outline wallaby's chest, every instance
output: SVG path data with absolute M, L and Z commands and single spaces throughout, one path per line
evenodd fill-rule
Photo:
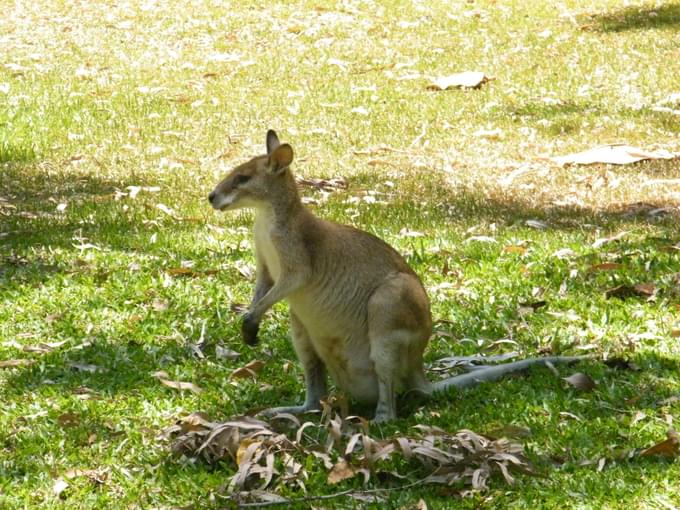
M 278 252 L 272 240 L 272 224 L 270 218 L 257 216 L 254 226 L 254 237 L 256 253 L 262 263 L 263 261 L 270 275 L 275 282 L 279 279 L 281 272 L 281 264 Z

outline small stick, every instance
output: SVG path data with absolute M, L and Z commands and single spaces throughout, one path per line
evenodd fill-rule
M 244 503 L 237 503 L 237 508 L 256 508 L 277 505 L 303 503 L 313 501 L 318 501 L 334 499 L 340 497 L 352 495 L 369 495 L 384 492 L 389 492 L 409 489 L 421 485 L 425 482 L 426 478 L 403 486 L 388 488 L 380 488 L 364 490 L 356 490 L 352 489 L 328 495 L 309 496 L 291 499 L 283 499 L 279 501 Z

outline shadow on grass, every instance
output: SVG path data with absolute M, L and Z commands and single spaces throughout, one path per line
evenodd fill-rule
M 167 259 L 197 260 L 210 254 L 196 251 L 190 243 L 173 244 L 172 235 L 202 229 L 212 211 L 205 205 L 205 216 L 194 221 L 178 221 L 158 210 L 155 204 L 174 199 L 163 194 L 141 196 L 134 200 L 116 201 L 113 194 L 129 185 L 144 185 L 137 178 L 133 183 L 76 172 L 54 171 L 36 166 L 13 166 L 5 168 L 0 188 L 0 281 L 28 284 L 70 269 L 58 266 L 43 257 L 36 248 L 50 250 L 60 248 L 80 256 L 78 245 L 95 245 L 114 252 L 147 253 Z M 450 229 L 453 221 L 463 231 L 471 225 L 488 222 L 509 226 L 526 226 L 526 220 L 541 220 L 550 224 L 546 232 L 580 230 L 585 223 L 610 228 L 633 222 L 646 222 L 673 227 L 678 204 L 636 202 L 612 205 L 606 207 L 560 206 L 536 202 L 533 195 L 516 195 L 493 186 L 461 189 L 450 186 L 443 173 L 429 172 L 427 180 L 409 176 L 400 184 L 401 190 L 389 199 L 389 208 L 363 204 L 358 226 L 370 230 L 374 226 L 397 231 L 405 226 L 409 228 Z M 371 188 L 375 184 L 376 174 L 366 173 L 355 176 L 348 191 L 332 196 L 330 203 L 316 208 L 320 216 L 347 223 L 345 199 L 359 190 Z M 646 162 L 612 172 L 638 173 L 653 178 L 679 178 L 680 168 L 676 162 Z M 151 247 L 149 239 L 155 231 L 169 238 L 165 242 Z M 199 197 L 182 200 L 180 188 L 180 203 L 194 206 Z M 61 214 L 56 209 L 61 200 L 68 206 Z M 594 175 L 599 167 L 593 167 Z M 303 193 L 312 193 L 308 188 Z
M 41 261 L 36 249 L 52 250 L 58 248 L 76 252 L 84 246 L 120 251 L 145 253 L 151 251 L 148 240 L 152 233 L 161 230 L 179 232 L 190 231 L 205 223 L 205 218 L 176 218 L 155 206 L 159 202 L 169 203 L 178 197 L 141 192 L 136 199 L 123 199 L 128 186 L 154 186 L 155 182 L 148 183 L 136 175 L 128 179 L 101 176 L 95 171 L 85 172 L 67 164 L 62 168 L 53 168 L 47 164 L 38 163 L 24 165 L 14 164 L 0 167 L 2 174 L 0 183 L 0 276 L 21 267 L 26 267 L 25 274 L 52 273 L 60 268 Z M 30 251 L 34 255 L 25 260 Z
M 116 393 L 133 394 L 142 399 L 147 392 L 166 391 L 151 372 L 166 368 L 167 364 L 192 366 L 197 375 L 211 368 L 203 361 L 195 357 L 189 349 L 172 343 L 161 346 L 140 344 L 133 341 L 118 343 L 99 341 L 81 348 L 58 350 L 34 358 L 35 363 L 26 367 L 14 369 L 0 389 L 0 393 L 5 401 L 31 394 L 39 394 L 42 388 L 65 395 L 74 394 L 86 387 L 88 391 L 106 397 L 113 397 Z M 675 395 L 675 389 L 662 382 L 665 375 L 673 380 L 680 371 L 680 362 L 663 354 L 647 350 L 641 354 L 630 354 L 631 361 L 638 367 L 634 368 L 629 363 L 610 360 L 606 363 L 597 358 L 570 365 L 562 370 L 566 372 L 583 370 L 599 372 L 597 377 L 610 381 L 599 386 L 604 392 L 617 381 L 638 380 L 648 375 L 647 383 L 656 385 L 654 390 L 638 396 L 633 385 L 621 386 L 626 398 L 636 397 L 635 402 L 644 407 L 661 406 L 664 399 Z M 486 398 L 497 392 L 502 392 L 508 380 L 530 380 L 526 374 L 550 374 L 544 366 L 536 365 L 529 369 L 511 374 L 502 379 L 464 390 L 453 390 L 425 398 L 414 394 L 400 397 L 399 414 L 401 418 L 410 417 L 419 405 L 434 408 L 444 405 L 450 407 L 451 400 L 466 399 L 465 395 L 482 395 Z M 538 405 L 547 392 L 557 391 L 565 386 L 560 379 L 550 377 L 551 384 L 531 387 L 526 396 Z M 214 418 L 224 415 L 223 401 L 212 401 L 204 411 Z M 373 407 L 350 402 L 351 409 L 370 419 Z M 243 414 L 254 408 L 249 396 L 244 394 Z M 209 377 L 201 385 L 207 388 L 210 384 Z M 429 373 L 428 378 L 433 381 L 437 378 Z M 236 392 L 231 398 L 238 400 Z M 278 402 L 270 405 L 282 405 Z
M 535 193 L 518 194 L 512 189 L 505 189 L 494 182 L 482 183 L 473 187 L 459 189 L 451 186 L 442 174 L 429 173 L 427 180 L 402 181 L 406 191 L 398 192 L 389 200 L 389 223 L 400 226 L 409 226 L 427 223 L 444 226 L 450 225 L 452 220 L 465 225 L 490 222 L 508 226 L 524 224 L 527 220 L 538 219 L 549 222 L 549 229 L 545 232 L 581 229 L 585 223 L 614 228 L 621 224 L 635 222 L 675 225 L 680 211 L 677 201 L 653 200 L 646 202 L 632 201 L 595 205 L 556 205 L 559 194 L 550 202 L 538 200 Z M 642 176 L 647 180 L 680 178 L 680 166 L 677 161 L 656 160 L 620 167 L 593 165 L 586 170 L 594 176 L 598 176 L 605 167 L 614 174 L 637 175 Z M 368 172 L 357 175 L 349 188 L 370 189 L 376 177 Z M 571 169 L 555 169 L 553 173 L 562 172 L 565 179 L 569 179 Z M 540 192 L 541 179 L 533 179 L 533 183 Z M 384 210 L 375 209 L 375 215 L 383 214 Z
M 649 125 L 654 125 L 673 132 L 680 132 L 680 121 L 676 115 L 664 112 L 655 111 L 650 108 L 635 109 L 622 107 L 614 109 L 604 108 L 602 104 L 584 100 L 557 102 L 526 101 L 519 104 L 511 102 L 499 111 L 500 118 L 504 118 L 508 114 L 517 121 L 529 119 L 535 123 L 536 129 L 554 137 L 561 136 L 567 133 L 577 131 L 588 120 L 588 116 L 631 117 Z
M 618 32 L 640 30 L 678 30 L 680 26 L 680 5 L 673 3 L 669 3 L 656 7 L 651 5 L 645 6 L 630 6 L 598 14 L 590 15 L 586 18 L 586 27 L 595 30 L 603 32 Z
M 39 393 L 42 387 L 65 395 L 74 394 L 80 387 L 86 387 L 95 393 L 111 396 L 117 393 L 143 390 L 148 387 L 158 389 L 160 383 L 150 375 L 155 370 L 160 370 L 171 361 L 181 363 L 192 359 L 190 352 L 173 342 L 163 346 L 149 345 L 145 346 L 132 341 L 116 343 L 95 340 L 90 344 L 69 349 L 65 347 L 33 358 L 35 364 L 16 370 L 8 377 L 1 391 L 6 401 L 30 393 Z
M 0 141 L 0 165 L 11 163 L 29 163 L 35 161 L 37 156 L 36 153 L 35 148 L 27 144 L 22 145 L 11 142 L 4 139 Z
M 589 101 L 581 101 L 575 102 L 570 101 L 564 102 L 546 102 L 540 101 L 528 102 L 524 102 L 520 104 L 508 104 L 506 110 L 509 113 L 514 116 L 523 116 L 549 119 L 556 116 L 589 114 L 596 113 L 602 113 L 602 108 L 599 104 Z

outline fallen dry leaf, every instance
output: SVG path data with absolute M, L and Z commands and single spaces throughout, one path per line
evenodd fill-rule
M 55 349 L 67 343 L 68 339 L 63 341 L 47 343 L 42 343 L 35 345 L 25 345 L 21 347 L 23 351 L 28 352 L 40 353 L 42 354 L 51 352 Z
M 98 365 L 82 363 L 69 363 L 69 367 L 78 371 L 93 373 L 107 371 L 107 369 Z
M 64 480 L 60 478 L 55 481 L 52 491 L 55 496 L 60 497 L 65 490 L 69 487 L 69 484 Z
M 482 138 L 491 140 L 495 140 L 503 138 L 504 132 L 499 128 L 494 129 L 480 129 L 474 132 L 473 135 L 478 138 Z
M 136 186 L 133 185 L 125 187 L 128 191 L 128 195 L 131 199 L 135 199 L 137 195 L 138 195 L 140 191 L 152 192 L 153 193 L 158 192 L 162 189 L 157 186 L 148 187 L 146 186 Z M 162 133 L 167 135 L 167 132 Z
M 333 466 L 328 475 L 327 482 L 330 484 L 336 484 L 344 480 L 354 477 L 357 473 L 356 469 L 352 466 L 344 458 L 337 463 Z
M 673 429 L 669 429 L 667 433 L 667 439 L 645 450 L 640 453 L 641 456 L 656 456 L 656 455 L 668 457 L 677 457 L 680 453 L 680 435 Z
M 500 427 L 496 428 L 489 431 L 486 435 L 493 438 L 500 438 L 504 437 L 509 438 L 526 438 L 531 436 L 532 434 L 531 430 L 528 428 L 510 424 Z
M 498 243 L 498 242 L 495 238 L 488 236 L 476 235 L 478 236 L 471 236 L 465 239 L 463 242 L 466 243 L 475 241 L 476 242 L 494 243 Z
M 164 371 L 158 371 L 151 374 L 156 378 L 164 385 L 171 388 L 181 390 L 187 390 L 191 391 L 196 394 L 200 394 L 203 390 L 199 387 L 193 383 L 187 382 L 178 381 L 174 381 L 169 379 L 169 375 Z
M 154 311 L 161 312 L 167 310 L 169 307 L 169 302 L 157 299 L 152 302 L 152 307 Z
M 232 360 L 237 359 L 240 355 L 240 353 L 231 349 L 220 344 L 215 345 L 215 358 L 222 360 Z
M 560 166 L 564 166 L 570 164 L 583 165 L 587 165 L 599 163 L 623 165 L 651 159 L 674 159 L 679 155 L 663 151 L 652 152 L 623 144 L 618 145 L 609 145 L 601 146 L 581 152 L 550 158 Z
M 650 297 L 654 296 L 656 289 L 655 285 L 650 283 L 644 284 L 636 284 L 632 286 L 628 285 L 621 285 L 605 291 L 605 298 L 611 298 L 613 297 L 623 299 L 634 296 L 645 297 Z
M 602 263 L 593 265 L 588 268 L 588 271 L 592 272 L 597 271 L 609 271 L 623 269 L 625 266 L 619 263 L 613 263 L 610 262 L 606 263 Z
M 254 360 L 249 363 L 243 367 L 239 368 L 235 370 L 231 373 L 230 378 L 234 379 L 255 378 L 257 374 L 265 365 L 265 362 L 260 360 Z
M 507 253 L 511 253 L 523 255 L 527 252 L 527 248 L 523 246 L 515 245 L 512 245 L 508 246 L 504 246 L 503 251 Z
M 166 269 L 166 274 L 167 272 L 170 276 L 179 277 L 197 277 L 208 276 L 213 275 L 218 273 L 218 270 L 209 270 L 199 271 L 188 268 L 179 267 L 177 268 L 172 268 Z
M 405 227 L 399 231 L 399 236 L 406 237 L 416 238 L 417 237 L 422 237 L 426 235 L 422 232 L 410 230 Z
M 85 477 L 94 483 L 101 484 L 105 483 L 108 477 L 108 471 L 105 469 L 69 469 L 64 473 L 63 477 L 70 480 L 76 478 L 81 477 Z
M 573 413 L 563 411 L 558 413 L 561 418 L 569 419 L 572 419 L 579 422 L 584 421 L 579 416 Z
M 13 368 L 31 365 L 35 361 L 26 359 L 11 359 L 9 360 L 4 360 L 0 361 L 0 369 L 9 368 Z
M 642 296 L 653 296 L 656 291 L 656 286 L 652 283 L 640 283 L 633 286 L 635 292 Z
M 544 230 L 550 227 L 549 226 L 546 222 L 540 220 L 530 219 L 525 221 L 525 224 L 530 227 L 539 230 Z
M 477 88 L 491 79 L 482 72 L 472 71 L 468 71 L 437 78 L 430 83 L 426 88 L 429 90 L 442 91 L 451 88 Z
M 672 396 L 670 397 L 662 400 L 657 403 L 658 405 L 665 406 L 671 405 L 676 403 L 680 401 L 680 396 Z
M 185 433 L 193 431 L 197 431 L 214 425 L 209 419 L 205 413 L 195 412 L 185 417 L 180 419 L 178 423 L 181 427 L 182 432 Z
M 78 425 L 80 422 L 80 418 L 76 413 L 68 412 L 61 415 L 57 418 L 57 423 L 62 427 L 72 427 Z
M 52 323 L 62 319 L 65 315 L 62 313 L 52 313 L 54 314 L 50 314 L 45 317 L 45 321 L 49 323 Z
M 627 231 L 622 231 L 615 235 L 609 237 L 597 239 L 592 245 L 593 248 L 598 248 L 606 244 L 616 241 L 620 240 L 630 233 Z
M 254 280 L 256 272 L 256 267 L 243 261 L 237 261 L 235 265 L 238 272 L 245 278 L 249 280 Z
M 241 441 L 236 452 L 236 464 L 241 465 L 250 461 L 255 453 L 262 445 L 262 440 L 247 438 Z
M 670 332 L 670 336 L 676 338 L 680 337 L 680 329 L 674 329 Z
M 320 190 L 329 191 L 344 190 L 348 188 L 348 181 L 343 177 L 336 177 L 329 179 L 307 178 L 298 178 L 297 182 L 301 185 L 313 187 Z
M 559 259 L 567 259 L 567 258 L 575 256 L 577 254 L 571 249 L 567 248 L 563 248 L 554 252 L 552 255 L 553 256 Z
M 176 220 L 180 220 L 181 218 L 173 209 L 161 203 L 157 203 L 159 204 L 156 204 L 156 208 L 165 214 L 171 217 Z
M 596 387 L 596 383 L 591 377 L 586 374 L 578 372 L 568 377 L 563 378 L 563 380 L 578 390 L 587 392 L 591 391 Z
M 638 410 L 633 416 L 629 422 L 629 426 L 632 427 L 647 417 L 646 413 L 644 411 Z

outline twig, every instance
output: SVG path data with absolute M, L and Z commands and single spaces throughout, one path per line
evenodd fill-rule
M 238 508 L 251 508 L 264 507 L 276 505 L 303 503 L 313 501 L 318 501 L 334 499 L 340 497 L 352 495 L 368 495 L 385 492 L 390 492 L 409 489 L 421 485 L 425 482 L 426 478 L 398 487 L 386 488 L 380 488 L 364 490 L 357 490 L 351 489 L 328 495 L 309 496 L 291 499 L 285 499 L 278 501 L 263 502 L 243 503 L 236 503 Z M 226 508 L 222 510 L 228 510 Z

